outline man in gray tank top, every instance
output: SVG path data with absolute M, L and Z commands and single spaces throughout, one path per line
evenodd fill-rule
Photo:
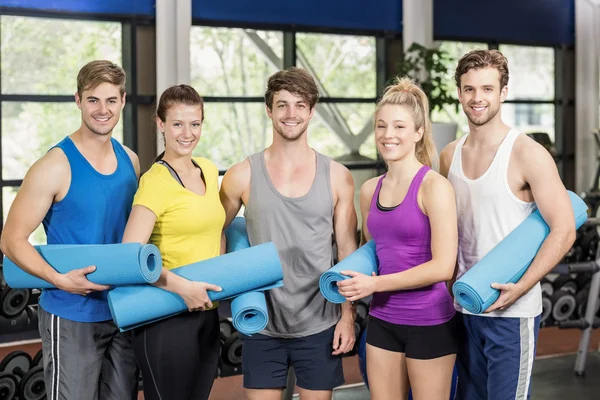
M 267 112 L 273 124 L 273 141 L 271 146 L 235 165 L 225 174 L 221 189 L 221 199 L 227 213 L 226 226 L 232 221 L 243 204 L 250 244 L 255 245 L 270 241 L 276 245 L 284 270 L 284 287 L 266 292 L 269 314 L 269 323 L 264 331 L 251 337 L 244 337 L 243 356 L 244 385 L 249 399 L 278 400 L 286 383 L 287 370 L 290 365 L 294 367 L 301 398 L 319 399 L 331 399 L 333 388 L 344 383 L 341 354 L 350 351 L 354 344 L 354 310 L 350 304 L 337 305 L 329 302 L 321 295 L 318 284 L 320 275 L 333 265 L 333 240 L 337 246 L 337 256 L 340 260 L 357 249 L 356 238 L 357 219 L 353 202 L 354 182 L 347 168 L 310 148 L 307 141 L 307 128 L 319 96 L 318 89 L 313 79 L 305 70 L 293 67 L 276 73 L 269 78 L 265 99 Z

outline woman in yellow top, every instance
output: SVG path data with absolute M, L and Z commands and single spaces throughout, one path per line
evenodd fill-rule
M 219 316 L 207 294 L 207 290 L 220 291 L 220 287 L 207 283 L 189 281 L 169 271 L 171 269 L 221 255 L 221 235 L 226 216 L 218 195 L 218 168 L 206 158 L 192 158 L 192 153 L 200 138 L 204 112 L 202 99 L 192 87 L 185 85 L 169 87 L 162 95 L 158 105 L 156 122 L 165 139 L 165 151 L 141 178 L 123 238 L 124 242 L 153 243 L 161 252 L 164 267 L 156 286 L 181 296 L 190 311 L 134 330 L 132 338 L 136 358 L 141 370 L 144 383 L 144 399 L 149 400 L 169 400 L 208 399 L 218 366 L 219 348 Z

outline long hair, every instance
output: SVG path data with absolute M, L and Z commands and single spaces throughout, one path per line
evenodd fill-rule
M 398 105 L 407 107 L 411 112 L 415 125 L 415 129 L 423 128 L 424 133 L 421 139 L 415 144 L 415 154 L 418 161 L 425 165 L 432 167 L 437 164 L 437 153 L 433 139 L 431 123 L 429 117 L 429 104 L 428 99 L 423 90 L 408 77 L 396 78 L 394 83 L 386 88 L 381 99 L 376 106 L 375 117 L 384 105 Z

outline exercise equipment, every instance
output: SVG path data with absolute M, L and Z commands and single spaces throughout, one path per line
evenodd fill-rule
M 560 290 L 567 291 L 574 294 L 578 291 L 578 286 L 576 280 L 572 278 L 568 275 L 561 275 L 556 278 L 552 284 L 555 291 Z
M 223 345 L 222 359 L 230 365 L 233 366 L 240 366 L 242 362 L 242 351 L 243 343 L 240 337 L 240 332 L 235 331 L 226 339 Z
M 322 294 L 327 300 L 333 303 L 339 304 L 346 301 L 345 297 L 339 294 L 337 282 L 351 278 L 348 276 L 342 275 L 340 271 L 355 271 L 370 276 L 374 273 L 378 273 L 378 260 L 376 254 L 376 247 L 374 241 L 371 240 L 352 253 L 320 276 L 319 287 Z
M 545 325 L 547 325 L 552 314 L 552 302 L 549 297 L 544 294 L 543 293 L 542 300 L 542 313 L 540 318 L 540 322 Z
M 8 286 L 4 286 L 1 291 L 0 296 L 0 314 L 4 317 L 10 319 L 19 317 L 27 307 L 31 294 L 31 290 L 21 288 L 15 289 Z
M 552 311 L 551 315 L 554 320 L 558 322 L 566 321 L 575 313 L 576 307 L 576 300 L 574 295 L 568 291 L 560 290 L 556 290 L 550 298 L 552 305 Z
M 236 330 L 246 335 L 251 335 L 259 332 L 266 328 L 268 321 L 268 313 L 266 299 L 262 292 L 250 292 L 239 295 L 231 301 L 232 322 Z
M 542 293 L 546 295 L 546 296 L 550 296 L 554 293 L 554 288 L 552 282 L 546 278 L 543 278 L 540 282 Z
M 4 374 L 13 374 L 17 383 L 16 388 L 20 400 L 42 400 L 46 395 L 42 366 L 33 366 L 31 356 L 27 353 L 20 350 L 9 353 L 0 363 L 0 370 Z M 6 380 L 7 386 L 11 385 L 10 381 Z M 3 386 L 0 383 L 0 388 Z
M 121 244 L 89 245 L 44 245 L 34 246 L 44 260 L 60 273 L 66 273 L 73 270 L 95 265 L 97 269 L 85 277 L 93 283 L 105 285 L 139 284 L 156 282 L 160 276 L 162 268 L 162 258 L 157 247 L 149 244 L 143 245 L 136 243 L 125 243 Z M 4 257 L 3 270 L 5 282 L 14 289 L 25 289 L 38 288 L 46 289 L 55 288 L 49 282 L 28 274 L 7 257 Z
M 188 280 L 206 282 L 217 285 L 222 288 L 221 292 L 208 291 L 209 298 L 213 301 L 228 299 L 250 291 L 261 291 L 283 286 L 283 274 L 277 250 L 272 242 L 255 246 L 170 270 L 174 273 Z M 177 294 L 149 285 L 125 285 L 114 288 L 108 292 L 108 302 L 114 321 L 121 331 L 125 331 L 187 311 L 188 309 L 183 299 Z
M 33 358 L 31 364 L 32 367 L 43 366 L 43 353 L 42 349 L 40 349 Z
M 17 379 L 13 374 L 5 372 L 1 372 L 0 375 L 0 399 L 5 400 L 11 400 L 15 399 L 18 391 L 18 385 L 19 383 Z
M 550 229 L 541 216 L 540 211 L 536 210 L 531 214 L 457 281 L 454 284 L 452 289 L 456 300 L 466 310 L 474 314 L 481 314 L 499 298 L 500 291 L 491 287 L 491 283 L 516 283 L 523 275 L 536 255 L 543 242 L 550 232 Z M 587 219 L 587 205 L 574 192 L 568 191 L 574 215 L 576 228 L 579 228 Z

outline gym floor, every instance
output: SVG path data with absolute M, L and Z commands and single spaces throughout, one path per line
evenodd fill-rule
M 573 372 L 573 368 L 580 335 L 580 330 L 560 330 L 554 327 L 541 329 L 538 342 L 537 355 L 532 378 L 532 400 L 557 400 L 561 399 L 576 400 L 599 399 L 600 387 L 600 355 L 598 351 L 600 344 L 600 329 L 593 332 L 586 365 L 586 375 L 582 377 L 576 377 Z M 345 357 L 344 362 L 344 369 L 347 386 L 334 390 L 334 400 L 358 400 L 369 399 L 369 394 L 365 386 L 361 384 L 362 380 L 358 367 L 358 361 L 356 357 Z M 245 398 L 242 387 L 242 376 L 237 376 L 216 379 L 213 388 L 210 400 L 237 400 Z M 23 344 L 16 346 L 0 346 L 0 359 L 10 352 L 18 349 L 23 350 L 34 356 L 41 346 L 39 342 L 28 344 Z M 138 400 L 144 400 L 141 391 Z

